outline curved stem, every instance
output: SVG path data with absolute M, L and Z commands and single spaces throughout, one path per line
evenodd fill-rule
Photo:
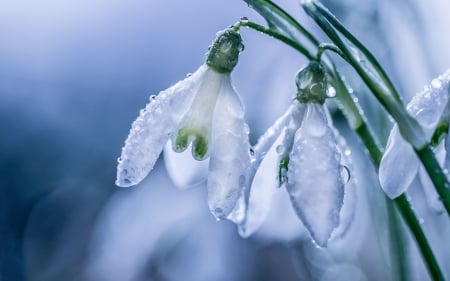
M 256 23 L 252 22 L 248 20 L 239 20 L 232 28 L 239 29 L 242 27 L 247 27 L 249 28 L 260 32 L 276 39 L 282 42 L 298 51 L 306 57 L 311 60 L 315 59 L 314 58 L 314 55 L 309 52 L 305 47 L 293 40 L 271 29 L 265 27 Z
M 316 60 L 320 61 L 323 53 L 328 50 L 338 54 L 340 56 L 345 59 L 345 57 L 341 51 L 336 45 L 328 43 L 321 43 L 318 47 L 318 49 L 316 55 Z
M 269 16 L 265 15 L 265 12 L 273 13 L 275 14 L 297 30 L 311 42 L 315 45 L 319 45 L 319 41 L 305 28 L 288 13 L 281 8 L 270 0 L 244 0 L 248 5 L 257 11 L 268 21 L 269 25 L 274 24 L 274 19 L 271 20 Z M 268 9 L 266 11 L 261 9 Z M 290 39 L 296 39 L 295 37 Z

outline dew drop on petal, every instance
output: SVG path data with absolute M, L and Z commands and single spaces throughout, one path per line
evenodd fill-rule
M 442 81 L 440 79 L 436 78 L 431 81 L 431 86 L 435 89 L 440 89 L 442 86 Z
M 351 178 L 351 174 L 349 168 L 347 166 L 343 165 L 341 165 L 340 170 L 341 177 L 344 184 L 345 184 L 349 182 Z
M 336 96 L 336 89 L 334 87 L 330 86 L 328 86 L 327 91 L 327 97 L 332 98 Z

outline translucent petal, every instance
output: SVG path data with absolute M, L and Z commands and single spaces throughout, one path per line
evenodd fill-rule
M 141 110 L 139 117 L 133 123 L 130 132 L 123 148 L 117 169 L 117 176 L 116 185 L 123 187 L 131 186 L 140 182 L 151 170 L 168 139 L 170 134 L 175 130 L 182 117 L 188 109 L 194 97 L 196 92 L 202 81 L 207 67 L 202 65 L 193 75 L 177 83 L 166 90 L 161 92 L 157 97 L 151 97 L 145 109 Z
M 241 236 L 248 237 L 258 230 L 265 220 L 271 207 L 273 197 L 279 184 L 279 175 L 280 161 L 282 157 L 289 154 L 288 150 L 293 140 L 293 133 L 288 133 L 288 127 L 292 126 L 293 121 L 299 125 L 300 116 L 304 110 L 304 106 L 295 101 L 289 108 L 286 113 L 277 120 L 266 132 L 259 140 L 254 150 L 255 158 L 250 167 L 248 176 L 250 187 L 248 198 L 248 203 L 246 217 L 245 221 L 239 226 L 239 232 Z M 295 120 L 292 119 L 295 115 Z M 297 130 L 298 127 L 293 129 Z
M 248 237 L 258 230 L 265 220 L 270 210 L 273 198 L 279 184 L 278 173 L 280 158 L 280 154 L 276 151 L 278 146 L 282 145 L 286 129 L 285 129 L 272 144 L 272 146 L 261 160 L 251 183 L 249 194 L 246 217 L 243 223 L 239 227 L 239 232 L 241 236 L 245 238 Z
M 164 156 L 165 166 L 170 177 L 175 185 L 180 189 L 184 189 L 195 186 L 206 180 L 208 172 L 209 163 L 209 159 L 207 159 L 200 161 L 193 159 L 192 154 L 189 148 L 185 151 L 180 153 L 173 151 L 172 146 L 172 142 L 170 139 L 166 144 L 164 151 Z
M 339 213 L 343 204 L 344 190 L 344 185 L 341 178 L 340 163 L 340 156 L 336 147 L 336 142 L 332 131 L 328 126 L 326 115 L 321 105 L 317 104 L 307 104 L 306 112 L 301 126 L 296 134 L 293 148 L 290 154 L 289 168 L 287 173 L 288 179 L 286 187 L 290 196 L 291 202 L 297 215 L 302 221 L 316 243 L 322 247 L 326 247 L 332 231 L 339 225 Z
M 430 86 L 426 86 L 423 91 L 414 96 L 414 97 L 408 105 L 407 108 L 411 115 L 415 117 L 424 130 L 427 138 L 430 139 L 435 129 L 441 118 L 449 100 L 449 91 L 450 69 L 447 72 L 432 81 Z
M 357 205 L 358 195 L 357 197 L 356 182 L 357 180 L 352 172 L 353 170 L 353 166 L 351 157 L 351 152 L 344 138 L 336 131 L 334 131 L 337 142 L 338 147 L 338 151 L 341 156 L 341 177 L 345 184 L 344 189 L 344 194 L 343 205 L 340 212 L 339 217 L 339 223 L 338 227 L 334 230 L 332 234 L 331 239 L 336 239 L 344 237 L 351 226 L 353 222 L 355 215 L 355 210 Z M 344 173 L 348 173 L 346 180 L 342 174 L 346 174 Z
M 383 190 L 389 198 L 394 199 L 406 191 L 414 179 L 416 175 L 419 166 L 419 162 L 415 153 L 412 148 L 401 136 L 396 125 L 391 131 L 386 150 L 381 161 L 379 171 L 379 178 L 381 186 Z
M 228 77 L 227 81 L 222 86 L 214 112 L 212 132 L 209 173 L 208 178 L 208 201 L 209 207 L 214 216 L 219 219 L 224 219 L 232 212 L 240 195 L 246 183 L 246 179 L 247 169 L 250 163 L 249 145 L 248 138 L 248 127 L 244 120 L 244 108 L 238 96 L 232 87 L 231 82 Z

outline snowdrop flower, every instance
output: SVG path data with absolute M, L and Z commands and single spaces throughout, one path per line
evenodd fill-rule
M 278 185 L 285 186 L 289 194 L 291 203 L 297 215 L 303 223 L 313 239 L 319 246 L 326 247 L 333 230 L 339 225 L 339 217 L 344 197 L 344 180 L 341 174 L 341 157 L 336 145 L 336 140 L 323 104 L 327 96 L 326 78 L 323 66 L 316 62 L 311 62 L 308 66 L 300 71 L 297 75 L 296 82 L 298 89 L 297 96 L 288 110 L 260 139 L 255 147 L 255 159 L 250 168 L 248 177 L 251 187 L 248 193 L 246 216 L 243 222 L 239 225 L 241 235 L 249 236 L 259 228 L 267 215 L 271 199 Z
M 385 151 L 380 164 L 379 173 L 380 184 L 386 195 L 392 199 L 398 197 L 408 189 L 415 177 L 419 174 L 429 204 L 435 208 L 440 205 L 439 198 L 428 176 L 421 165 L 419 160 L 413 149 L 402 137 L 399 132 L 397 124 L 391 131 Z M 430 86 L 426 86 L 423 91 L 416 95 L 407 106 L 408 111 L 419 123 L 422 127 L 426 137 L 430 140 L 438 124 L 443 121 L 448 123 L 449 105 L 449 91 L 450 69 L 442 75 L 432 81 Z M 444 161 L 443 157 L 445 153 L 441 148 L 442 152 L 437 155 L 442 166 Z
M 237 63 L 239 54 L 243 47 L 241 38 L 238 32 L 232 29 L 228 29 L 218 34 L 208 52 L 206 62 L 196 72 L 162 92 L 157 96 L 152 96 L 146 107 L 142 109 L 138 118 L 134 121 L 118 162 L 116 185 L 123 187 L 131 186 L 141 182 L 152 169 L 166 143 L 171 142 L 173 150 L 177 152 L 182 152 L 188 148 L 192 149 L 192 157 L 200 161 L 209 158 L 208 189 L 208 201 L 211 212 L 219 219 L 225 218 L 233 209 L 244 185 L 245 177 L 244 173 L 250 162 L 248 138 L 248 127 L 244 120 L 244 108 L 230 81 L 230 74 Z M 181 173 L 184 167 L 179 167 Z

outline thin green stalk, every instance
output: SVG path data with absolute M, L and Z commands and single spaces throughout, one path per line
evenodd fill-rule
M 290 26 L 297 30 L 311 42 L 315 45 L 319 45 L 319 41 L 305 28 L 288 13 L 276 4 L 269 0 L 244 0 L 248 5 L 262 15 L 270 25 L 280 29 L 280 24 L 276 24 L 277 20 L 276 15 L 280 19 L 284 21 Z M 282 30 L 293 37 L 291 39 L 300 41 L 299 38 L 295 38 L 295 36 L 288 30 Z M 281 25 L 285 26 L 284 24 Z
M 450 201 L 450 187 L 447 177 L 442 171 L 439 163 L 434 156 L 434 154 L 429 145 L 421 149 L 415 150 L 417 155 L 424 165 L 424 166 L 432 170 L 428 171 L 429 176 L 436 188 L 436 190 L 444 204 L 444 207 L 450 215 L 450 205 L 446 203 Z
M 234 28 L 238 29 L 241 27 L 246 27 L 250 28 L 274 38 L 282 42 L 298 51 L 306 57 L 311 60 L 315 58 L 313 54 L 308 51 L 304 46 L 272 29 L 270 29 L 256 23 L 252 22 L 248 20 L 241 20 L 235 24 Z
M 320 61 L 323 53 L 328 50 L 338 54 L 342 57 L 344 57 L 344 56 L 341 51 L 336 45 L 327 43 L 321 43 L 318 47 L 316 58 L 317 61 Z

